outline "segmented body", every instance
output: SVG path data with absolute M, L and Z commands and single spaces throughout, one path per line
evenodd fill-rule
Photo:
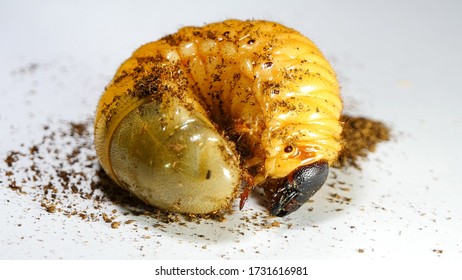
M 330 163 L 335 160 L 340 149 L 341 125 L 339 121 L 342 105 L 335 73 L 320 51 L 310 40 L 294 30 L 273 22 L 228 20 L 200 27 L 186 27 L 173 34 L 139 48 L 119 69 L 101 99 L 97 109 L 95 143 L 102 165 L 109 175 L 114 178 L 108 152 L 112 134 L 124 116 L 120 111 L 130 111 L 149 100 L 153 102 L 166 102 L 173 97 L 183 100 L 191 110 L 207 116 L 219 132 L 225 135 L 235 144 L 243 170 L 255 178 L 256 185 L 270 178 L 283 178 L 298 167 L 322 160 Z

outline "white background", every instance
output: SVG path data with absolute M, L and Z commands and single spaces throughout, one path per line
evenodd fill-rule
M 38 203 L 30 201 L 6 188 L 4 172 L 0 169 L 0 248 L 0 259 L 316 259 L 333 259 L 460 258 L 462 254 L 462 174 L 460 170 L 462 130 L 461 90 L 462 68 L 462 1 L 239 1 L 170 1 L 0 1 L 0 158 L 4 159 L 7 152 L 19 148 L 22 142 L 27 146 L 40 141 L 43 124 L 53 127 L 63 121 L 83 121 L 93 116 L 97 100 L 120 63 L 142 44 L 157 39 L 186 25 L 200 25 L 230 18 L 274 20 L 298 30 L 312 39 L 321 49 L 337 71 L 347 112 L 380 120 L 392 127 L 393 140 L 379 146 L 377 152 L 361 163 L 362 171 L 352 168 L 335 172 L 352 190 L 342 194 L 353 199 L 349 205 L 340 205 L 327 201 L 331 191 L 327 186 L 314 196 L 314 202 L 285 218 L 273 220 L 281 222 L 280 227 L 264 228 L 244 223 L 241 218 L 266 211 L 254 199 L 250 200 L 244 212 L 237 211 L 224 222 L 204 221 L 200 223 L 170 224 L 161 230 L 151 227 L 145 231 L 134 231 L 127 226 L 114 230 L 106 223 L 86 223 L 78 219 L 45 212 Z M 33 73 L 17 74 L 33 63 L 39 66 Z M 140 217 L 132 217 L 140 223 L 155 223 Z

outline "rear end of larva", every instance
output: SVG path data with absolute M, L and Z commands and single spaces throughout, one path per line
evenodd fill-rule
M 95 147 L 102 167 L 117 184 L 126 189 L 146 203 L 167 211 L 197 215 L 219 213 L 228 210 L 237 194 L 241 179 L 241 173 L 237 156 L 232 144 L 218 132 L 216 126 L 210 121 L 204 108 L 193 93 L 187 77 L 176 62 L 169 60 L 168 49 L 165 45 L 153 43 L 150 46 L 151 56 L 144 56 L 136 53 L 121 66 L 100 100 L 95 121 Z
M 273 22 L 229 20 L 200 27 L 187 27 L 158 41 L 141 46 L 119 69 L 99 103 L 96 120 L 95 137 L 97 152 L 103 167 L 114 180 L 148 203 L 171 211 L 198 214 L 217 211 L 228 207 L 237 193 L 241 176 L 247 177 L 247 191 L 257 185 L 275 189 L 270 194 L 271 213 L 280 216 L 294 211 L 324 183 L 328 164 L 335 160 L 340 149 L 341 126 L 339 120 L 342 104 L 334 71 L 313 43 L 296 31 Z M 169 120 L 167 127 L 180 127 L 189 122 L 197 124 L 190 134 L 174 128 L 162 137 L 165 127 L 160 124 L 155 129 L 150 122 L 161 123 Z M 148 177 L 139 175 L 138 169 L 145 165 L 153 165 L 152 161 L 163 162 L 150 169 Z M 139 148 L 137 141 L 155 143 L 156 149 Z M 210 143 L 193 144 L 194 137 L 216 139 Z M 182 168 L 166 172 L 165 165 L 183 163 Z M 143 111 L 150 107 L 150 117 L 137 123 L 132 118 L 149 115 Z M 134 168 L 141 152 L 149 151 L 153 155 L 143 155 L 142 164 Z M 193 165 L 207 166 L 200 172 L 189 172 Z M 210 205 L 208 198 L 218 192 L 219 199 Z M 155 199 L 149 199 L 145 189 L 155 190 Z M 207 190 L 196 186 L 213 182 Z M 178 138 L 172 143 L 166 143 L 167 138 Z M 208 153 L 201 152 L 203 146 L 210 148 Z M 162 161 L 165 154 L 174 160 Z M 158 178 L 170 178 L 161 183 Z M 169 149 L 175 152 L 173 158 Z M 189 153 L 197 156 L 183 156 Z M 183 118 L 175 118 L 179 113 Z M 210 181 L 211 176 L 218 180 Z

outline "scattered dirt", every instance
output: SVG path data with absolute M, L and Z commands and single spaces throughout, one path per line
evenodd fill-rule
M 374 152 L 378 143 L 390 140 L 390 129 L 383 123 L 379 121 L 373 120 L 363 117 L 355 117 L 347 115 L 343 115 L 341 119 L 343 126 L 342 136 L 343 140 L 343 148 L 339 155 L 338 160 L 333 166 L 340 168 L 350 165 L 360 169 L 360 166 L 358 160 L 367 156 L 370 152 Z
M 93 146 L 92 130 L 93 126 L 91 119 L 80 123 L 71 122 L 56 130 L 52 130 L 47 126 L 43 128 L 44 135 L 40 143 L 34 144 L 17 151 L 10 151 L 4 159 L 6 167 L 0 171 L 6 178 L 7 186 L 13 191 L 21 195 L 27 195 L 37 202 L 47 213 L 60 214 L 70 217 L 77 217 L 83 220 L 92 222 L 101 221 L 109 224 L 114 229 L 136 222 L 132 219 L 120 220 L 130 214 L 136 216 L 142 215 L 152 217 L 161 223 L 192 221 L 197 221 L 199 217 L 193 215 L 185 216 L 173 213 L 167 213 L 145 204 L 112 182 L 101 168 L 98 162 Z M 343 132 L 344 144 L 336 168 L 343 168 L 350 165 L 360 169 L 359 159 L 374 151 L 378 142 L 389 140 L 389 129 L 380 122 L 360 117 L 342 116 L 345 127 Z M 264 228 L 280 227 L 280 223 L 265 214 L 252 217 L 242 217 L 243 222 Z M 352 199 L 333 191 L 328 198 L 329 203 L 348 204 Z M 343 191 L 349 191 L 344 182 L 338 181 L 329 186 Z M 222 214 L 204 217 L 223 222 L 227 220 Z M 119 213 L 118 208 L 123 210 Z

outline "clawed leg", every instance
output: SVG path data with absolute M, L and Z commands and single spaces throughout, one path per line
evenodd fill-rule
M 243 191 L 240 196 L 240 200 L 239 209 L 242 210 L 247 200 L 250 193 L 254 188 L 255 184 L 253 176 L 246 172 L 244 175 L 244 178 L 243 178 L 246 185 L 245 186 Z

